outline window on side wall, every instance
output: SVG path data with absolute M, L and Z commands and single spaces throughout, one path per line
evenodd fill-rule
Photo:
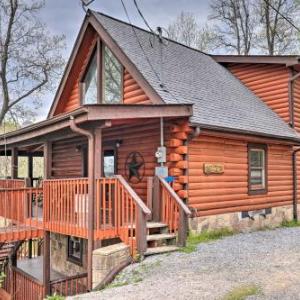
M 77 264 L 82 265 L 83 257 L 83 240 L 79 238 L 73 236 L 69 236 L 68 239 L 68 247 L 67 252 L 68 260 L 72 262 Z
M 259 144 L 249 144 L 248 147 L 248 194 L 262 194 L 267 192 L 267 146 Z

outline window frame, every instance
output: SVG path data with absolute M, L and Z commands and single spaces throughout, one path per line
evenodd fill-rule
M 119 105 L 124 103 L 124 66 L 109 47 L 102 41 L 101 41 L 99 37 L 91 48 L 92 49 L 88 56 L 88 62 L 85 68 L 80 77 L 79 83 L 80 95 L 80 102 L 81 106 L 86 105 L 93 105 L 97 104 L 110 105 Z M 105 88 L 104 83 L 104 78 L 105 78 L 104 74 L 105 70 L 104 61 L 104 48 L 107 47 L 112 53 L 121 66 L 121 87 L 120 85 L 121 93 L 121 97 L 120 102 L 116 103 L 104 103 L 104 94 L 105 93 L 104 88 Z M 94 104 L 84 104 L 85 86 L 85 78 L 91 64 L 94 55 L 96 55 L 97 80 L 97 102 Z
M 70 249 L 70 241 L 72 237 L 78 238 L 77 237 L 73 236 L 68 236 L 67 241 L 67 261 L 74 263 L 80 266 L 84 265 L 83 264 L 83 239 L 78 237 L 80 244 L 80 258 L 78 258 L 72 255 Z
M 249 143 L 248 146 L 248 195 L 255 195 L 264 194 L 268 193 L 268 148 L 266 144 L 257 144 Z M 254 150 L 263 150 L 264 152 L 264 167 L 263 165 L 264 173 L 264 187 L 262 188 L 252 188 L 251 179 L 251 169 L 252 171 L 250 159 L 250 152 Z

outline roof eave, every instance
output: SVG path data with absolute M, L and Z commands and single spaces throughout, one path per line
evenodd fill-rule
M 269 56 L 251 55 L 247 56 L 237 55 L 211 55 L 212 58 L 216 61 L 220 63 L 256 63 L 261 64 L 259 63 L 268 64 L 281 64 L 286 66 L 287 67 L 298 65 L 300 61 L 300 57 L 298 56 Z
M 200 127 L 200 129 L 210 130 L 215 131 L 232 133 L 252 136 L 266 138 L 270 138 L 270 139 L 286 141 L 296 145 L 300 145 L 300 136 L 298 139 L 296 136 L 294 137 L 285 136 L 269 134 L 267 133 L 256 132 L 248 130 L 237 129 L 233 128 L 219 126 L 209 125 L 201 123 L 192 122 L 191 121 L 190 126 L 195 127 Z

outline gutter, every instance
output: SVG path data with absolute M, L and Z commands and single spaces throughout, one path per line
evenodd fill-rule
M 294 221 L 298 222 L 298 202 L 297 200 L 298 188 L 297 179 L 298 181 L 297 170 L 297 154 L 300 150 L 300 148 L 298 148 L 294 150 L 292 154 L 292 158 L 293 176 L 293 213 Z
M 95 184 L 94 186 L 95 178 L 95 167 L 94 163 L 95 149 L 94 144 L 95 146 L 95 140 L 94 136 L 91 132 L 78 127 L 75 121 L 74 116 L 70 116 L 70 129 L 74 132 L 87 137 L 88 139 L 88 198 L 88 256 L 87 260 L 88 260 L 87 264 L 88 280 L 87 286 L 90 291 L 92 290 L 92 256 L 94 245 L 93 227 L 94 225 L 94 202 Z

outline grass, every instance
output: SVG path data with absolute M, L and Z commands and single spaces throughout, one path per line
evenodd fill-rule
M 187 239 L 186 246 L 181 249 L 182 252 L 186 253 L 190 253 L 195 251 L 198 244 L 216 240 L 221 239 L 228 236 L 231 236 L 236 233 L 234 231 L 227 228 L 221 228 L 223 229 L 214 230 L 204 231 L 199 234 L 189 234 L 188 238 Z
M 250 296 L 252 296 L 257 295 L 262 293 L 262 291 L 260 287 L 254 284 L 250 284 L 248 285 L 242 285 L 237 287 L 233 289 L 229 292 L 223 297 L 223 300 L 243 300 Z
M 291 220 L 291 221 L 284 220 L 281 225 L 283 227 L 291 228 L 294 227 L 299 227 L 300 225 L 300 221 Z

